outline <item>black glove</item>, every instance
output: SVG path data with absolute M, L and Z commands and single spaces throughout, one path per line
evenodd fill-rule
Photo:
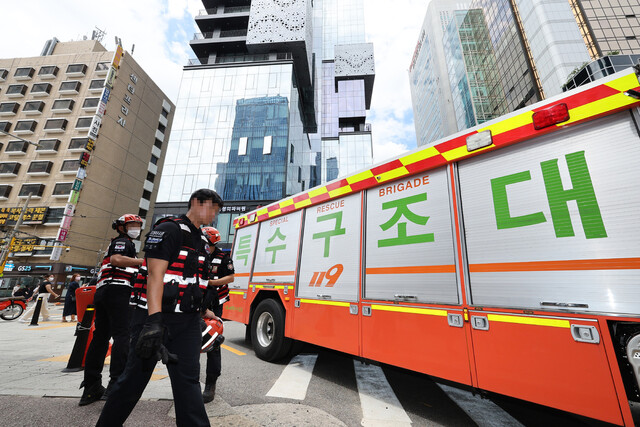
M 166 348 L 163 344 L 164 330 L 161 313 L 155 313 L 147 318 L 137 341 L 135 349 L 136 355 L 142 359 L 152 359 L 156 361 L 162 360 L 164 364 L 177 362 L 177 356 L 168 352 Z

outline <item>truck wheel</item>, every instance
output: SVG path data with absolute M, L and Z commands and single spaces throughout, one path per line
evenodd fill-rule
M 257 356 L 261 359 L 267 361 L 275 361 L 285 356 L 291 348 L 292 340 L 284 336 L 285 314 L 284 309 L 279 303 L 272 299 L 266 299 L 259 303 L 252 318 L 251 333 L 251 338 L 254 350 Z
M 17 318 L 21 316 L 24 310 L 22 306 L 19 304 L 13 303 L 7 307 L 0 315 L 1 318 L 8 321 L 17 319 Z

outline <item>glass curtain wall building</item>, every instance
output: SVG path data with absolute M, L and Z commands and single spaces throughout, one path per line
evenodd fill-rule
M 448 26 L 443 40 L 445 55 L 447 62 L 451 89 L 458 130 L 462 130 L 495 118 L 507 112 L 504 94 L 500 80 L 495 58 L 481 8 L 465 11 L 455 11 L 453 17 Z
M 409 68 L 409 78 L 417 142 L 418 146 L 424 146 L 457 131 L 457 124 L 452 102 L 452 95 L 449 84 L 448 71 L 444 53 L 443 37 L 455 10 L 466 10 L 469 5 L 465 2 L 452 2 L 448 0 L 434 0 L 429 4 Z
M 543 99 L 535 65 L 528 54 L 527 41 L 519 26 L 519 21 L 512 0 L 473 0 L 470 9 L 481 9 L 484 15 L 496 62 L 497 68 L 504 92 L 507 111 L 513 111 L 535 103 Z
M 224 247 L 229 247 L 233 237 L 232 220 L 241 213 L 320 184 L 325 181 L 372 163 L 371 132 L 365 121 L 370 102 L 374 74 L 372 45 L 364 42 L 364 15 L 363 0 L 302 0 L 290 2 L 275 0 L 203 0 L 204 8 L 195 19 L 199 31 L 189 43 L 196 56 L 184 69 L 177 102 L 173 130 L 168 146 L 164 172 L 161 178 L 155 217 L 184 213 L 189 195 L 196 189 L 205 187 L 215 189 L 225 199 L 225 205 L 215 224 L 221 232 Z M 325 145 L 325 139 L 336 145 Z

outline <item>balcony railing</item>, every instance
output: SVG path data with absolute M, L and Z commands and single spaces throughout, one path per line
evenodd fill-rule
M 203 9 L 199 10 L 198 16 L 209 15 L 224 14 L 237 13 L 250 12 L 250 4 L 245 6 L 241 6 L 227 7 L 220 13 L 217 9 Z
M 239 29 L 237 30 L 224 30 L 220 31 L 220 37 L 240 37 L 247 36 L 248 29 Z
M 240 29 L 236 30 L 223 30 L 219 32 L 215 38 L 236 37 L 242 37 L 247 35 L 247 29 Z M 214 39 L 214 32 L 205 32 L 203 33 L 194 33 L 194 40 Z

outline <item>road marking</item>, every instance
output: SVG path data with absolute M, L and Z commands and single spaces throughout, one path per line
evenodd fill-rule
M 65 355 L 57 356 L 43 359 L 37 360 L 40 362 L 66 362 L 64 363 L 68 362 L 70 355 L 71 354 L 67 354 Z
M 27 330 L 43 330 L 54 329 L 58 328 L 71 327 L 71 326 L 75 327 L 75 323 L 71 324 L 61 324 L 48 326 L 38 327 L 31 327 L 25 329 Z M 47 323 L 49 322 L 45 322 L 43 323 Z
M 361 362 L 354 360 L 354 366 L 363 415 L 361 425 L 367 427 L 398 426 L 411 426 L 412 423 L 388 382 L 382 370 L 379 366 L 367 365 Z
M 222 348 L 231 352 L 237 355 L 242 356 L 246 355 L 247 354 L 243 352 L 235 349 L 224 344 L 222 344 L 221 347 Z
M 306 355 L 297 355 L 291 359 L 289 363 L 285 368 L 278 379 L 266 395 L 267 396 L 303 400 L 305 399 L 308 386 L 312 377 L 312 373 L 318 356 L 317 354 L 308 354 Z
M 451 399 L 480 427 L 499 427 L 503 426 L 510 427 L 522 427 L 523 425 L 497 405 L 488 399 L 484 399 L 478 395 L 474 395 L 470 392 L 442 384 L 436 383 L 448 396 Z

